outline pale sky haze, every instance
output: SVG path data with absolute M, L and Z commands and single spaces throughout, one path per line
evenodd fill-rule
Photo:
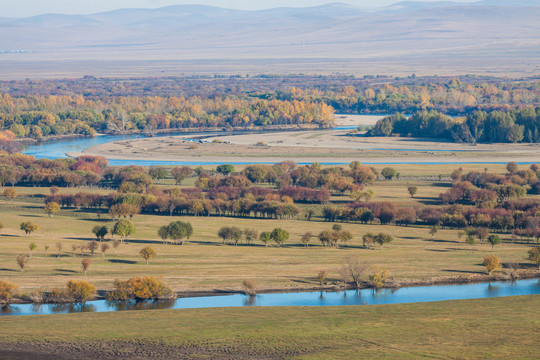
M 112 10 L 120 8 L 156 8 L 170 5 L 185 4 L 201 4 L 234 9 L 254 10 L 286 6 L 291 7 L 305 7 L 321 5 L 333 2 L 332 0 L 0 0 L 0 17 L 25 17 L 48 13 L 75 14 L 88 14 Z M 346 0 L 342 2 L 360 7 L 369 8 L 380 7 L 392 4 L 401 0 Z M 452 0 L 456 2 L 472 2 L 475 0 Z M 442 0 L 430 0 L 433 1 L 444 1 Z

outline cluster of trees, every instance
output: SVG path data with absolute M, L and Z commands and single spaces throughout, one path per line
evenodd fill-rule
M 464 118 L 452 118 L 435 110 L 418 112 L 409 117 L 399 113 L 388 116 L 378 121 L 374 127 L 368 131 L 368 136 L 387 136 L 398 135 L 406 137 L 417 137 L 445 139 L 472 144 L 479 143 L 516 143 L 520 142 L 531 143 L 540 143 L 540 107 L 524 107 L 520 109 L 488 112 L 482 111 L 475 111 L 470 113 Z
M 191 224 L 192 223 L 179 221 L 175 221 L 163 226 L 158 229 L 158 236 L 164 241 L 171 240 L 175 243 L 180 243 L 182 246 L 185 238 L 189 243 L 189 240 L 193 234 L 193 228 Z
M 169 96 L 119 96 L 104 98 L 87 97 L 82 95 L 46 96 L 36 96 L 30 95 L 13 97 L 8 94 L 0 94 L 0 130 L 9 136 L 13 135 L 17 138 L 41 138 L 45 136 L 54 136 L 74 134 L 92 136 L 98 132 L 111 133 L 130 131 L 180 129 L 214 127 L 245 127 L 256 126 L 313 124 L 327 127 L 333 123 L 333 109 L 324 103 L 298 100 L 270 100 L 249 97 L 217 96 L 202 98 L 198 96 L 185 97 Z

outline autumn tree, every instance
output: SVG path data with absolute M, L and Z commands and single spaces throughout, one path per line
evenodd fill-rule
M 375 289 L 379 289 L 386 285 L 390 278 L 391 277 L 389 271 L 385 269 L 381 270 L 375 269 L 372 274 L 369 275 L 369 284 Z
M 540 271 L 540 246 L 536 246 L 528 250 L 528 259 L 538 266 Z
M 97 293 L 95 286 L 85 281 L 69 280 L 66 286 L 66 289 L 68 294 L 75 302 L 80 303 L 84 303 L 92 299 Z M 89 260 L 88 258 L 84 260 Z
M 256 240 L 257 240 L 258 236 L 259 235 L 257 229 L 247 228 L 243 230 L 243 234 L 247 244 L 250 244 Z
M 17 197 L 17 193 L 15 189 L 11 188 L 8 188 L 4 190 L 3 194 L 6 199 L 11 200 L 15 199 Z
M 180 185 L 185 178 L 192 175 L 194 171 L 190 167 L 186 166 L 181 166 L 183 167 L 174 167 L 171 172 L 171 174 L 175 180 L 176 184 Z
M 11 303 L 18 292 L 19 287 L 15 284 L 8 281 L 2 280 L 0 280 L 0 305 L 7 305 Z
M 28 258 L 26 255 L 22 254 L 21 254 L 17 256 L 16 259 L 17 264 L 21 270 L 21 272 L 23 272 L 28 262 Z
M 353 283 L 357 289 L 361 288 L 362 282 L 362 276 L 368 268 L 368 266 L 360 261 L 358 257 L 349 256 L 345 258 L 345 261 L 341 271 L 344 275 L 345 273 Z
M 126 219 L 122 219 L 124 220 L 119 220 L 114 226 L 112 234 L 120 236 L 122 242 L 124 242 L 127 238 L 129 236 L 135 233 L 135 225 L 130 221 Z
M 95 252 L 99 247 L 99 245 L 97 241 L 92 241 L 87 244 L 87 246 L 88 248 L 91 253 L 91 256 L 92 258 Z
M 58 257 L 60 257 L 63 245 L 61 242 L 57 242 L 55 245 L 58 251 L 57 256 Z
M 489 275 L 490 275 L 495 271 L 500 269 L 501 268 L 501 264 L 500 259 L 498 256 L 492 255 L 484 258 L 483 264 L 486 268 L 487 270 Z
M 53 201 L 49 201 L 51 202 L 46 203 L 44 207 L 44 211 L 48 214 L 49 217 L 51 217 L 61 209 L 60 205 L 57 203 Z
M 24 231 L 25 232 L 27 237 L 33 232 L 37 231 L 39 228 L 40 227 L 36 224 L 27 221 L 20 224 L 20 229 Z
M 83 260 L 82 258 L 81 264 L 82 270 L 85 275 L 86 275 L 91 265 L 91 259 L 89 258 L 84 258 Z
M 143 248 L 139 251 L 139 255 L 146 261 L 146 264 L 148 264 L 150 259 L 155 257 L 157 255 L 155 250 L 150 246 L 148 246 Z
M 100 247 L 101 248 L 102 256 L 103 258 L 105 255 L 106 251 L 110 248 L 109 244 L 105 243 L 102 243 Z
M 118 249 L 121 244 L 121 242 L 117 240 L 114 240 L 112 244 L 112 245 L 115 250 L 115 255 L 119 254 L 118 253 Z
M 328 272 L 325 270 L 319 270 L 316 277 L 321 287 L 323 285 L 328 275 Z
M 432 235 L 432 239 L 434 239 L 435 235 L 438 231 L 438 227 L 434 226 L 432 226 L 429 231 L 429 234 Z

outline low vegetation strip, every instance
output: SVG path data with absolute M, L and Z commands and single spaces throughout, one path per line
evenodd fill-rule
M 8 355 L 13 359 L 44 358 L 53 354 L 55 358 L 86 359 L 104 358 L 113 359 L 129 358 L 178 359 L 190 358 L 245 359 L 293 359 L 355 358 L 361 353 L 363 359 L 399 359 L 408 358 L 469 359 L 488 358 L 493 359 L 538 358 L 540 354 L 535 335 L 539 326 L 540 310 L 540 296 L 515 297 L 416 304 L 315 308 L 230 308 L 195 310 L 169 310 L 99 314 L 81 313 L 77 314 L 4 318 L 0 319 L 0 326 L 11 331 L 0 333 L 0 358 Z

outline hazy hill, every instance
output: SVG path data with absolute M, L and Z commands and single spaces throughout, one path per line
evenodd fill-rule
M 158 69 L 167 73 L 326 72 L 376 73 L 381 72 L 491 72 L 515 74 L 540 72 L 540 6 L 531 0 L 512 1 L 488 0 L 470 4 L 446 2 L 442 3 L 404 2 L 369 11 L 340 3 L 308 8 L 279 8 L 257 11 L 239 11 L 199 5 L 183 5 L 152 9 L 125 9 L 90 15 L 66 15 L 50 14 L 21 19 L 0 19 L 0 53 L 0 77 L 22 77 L 45 73 L 50 75 L 92 73 L 117 75 L 123 72 L 127 74 L 150 73 Z

